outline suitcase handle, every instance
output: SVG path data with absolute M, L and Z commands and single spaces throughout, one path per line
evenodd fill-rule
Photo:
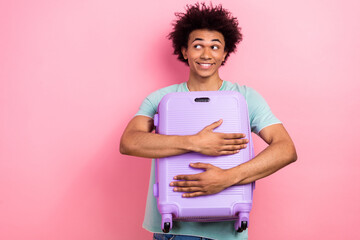
M 197 102 L 209 102 L 210 100 L 210 98 L 206 97 L 201 97 L 199 98 L 195 98 L 194 101 Z

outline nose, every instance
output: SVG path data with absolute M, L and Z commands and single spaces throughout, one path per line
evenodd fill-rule
M 205 47 L 203 50 L 203 51 L 201 55 L 201 59 L 211 59 L 211 54 L 210 49 Z

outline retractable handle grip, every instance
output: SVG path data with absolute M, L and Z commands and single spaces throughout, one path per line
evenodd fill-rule
M 210 102 L 210 98 L 208 97 L 198 97 L 200 98 L 195 98 L 194 101 L 197 102 Z

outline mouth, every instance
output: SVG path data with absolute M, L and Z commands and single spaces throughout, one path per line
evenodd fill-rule
M 198 63 L 197 61 L 198 66 L 199 64 L 201 68 L 206 69 L 210 68 L 213 64 L 214 66 L 214 63 Z

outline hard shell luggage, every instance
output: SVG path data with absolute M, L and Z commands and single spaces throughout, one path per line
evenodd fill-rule
M 180 174 L 196 174 L 204 170 L 191 168 L 188 164 L 198 162 L 209 163 L 223 169 L 231 168 L 250 160 L 254 157 L 253 146 L 249 122 L 248 109 L 245 99 L 241 94 L 235 91 L 196 91 L 194 92 L 176 92 L 165 95 L 159 103 L 158 112 L 154 118 L 154 123 L 157 133 L 168 135 L 192 135 L 197 133 L 207 126 L 223 118 L 223 123 L 213 132 L 234 133 L 245 133 L 249 142 L 246 148 L 235 154 L 218 156 L 209 156 L 194 152 L 190 152 L 180 155 L 156 159 L 155 182 L 153 190 L 154 195 L 157 199 L 158 209 L 162 217 L 161 227 L 166 234 L 172 227 L 172 221 L 197 221 L 201 222 L 214 221 L 228 221 L 235 220 L 235 229 L 240 232 L 246 229 L 249 225 L 249 215 L 252 205 L 253 190 L 256 183 L 232 186 L 216 194 L 191 198 L 183 198 L 181 192 L 175 192 L 169 184 L 173 181 L 173 177 Z

